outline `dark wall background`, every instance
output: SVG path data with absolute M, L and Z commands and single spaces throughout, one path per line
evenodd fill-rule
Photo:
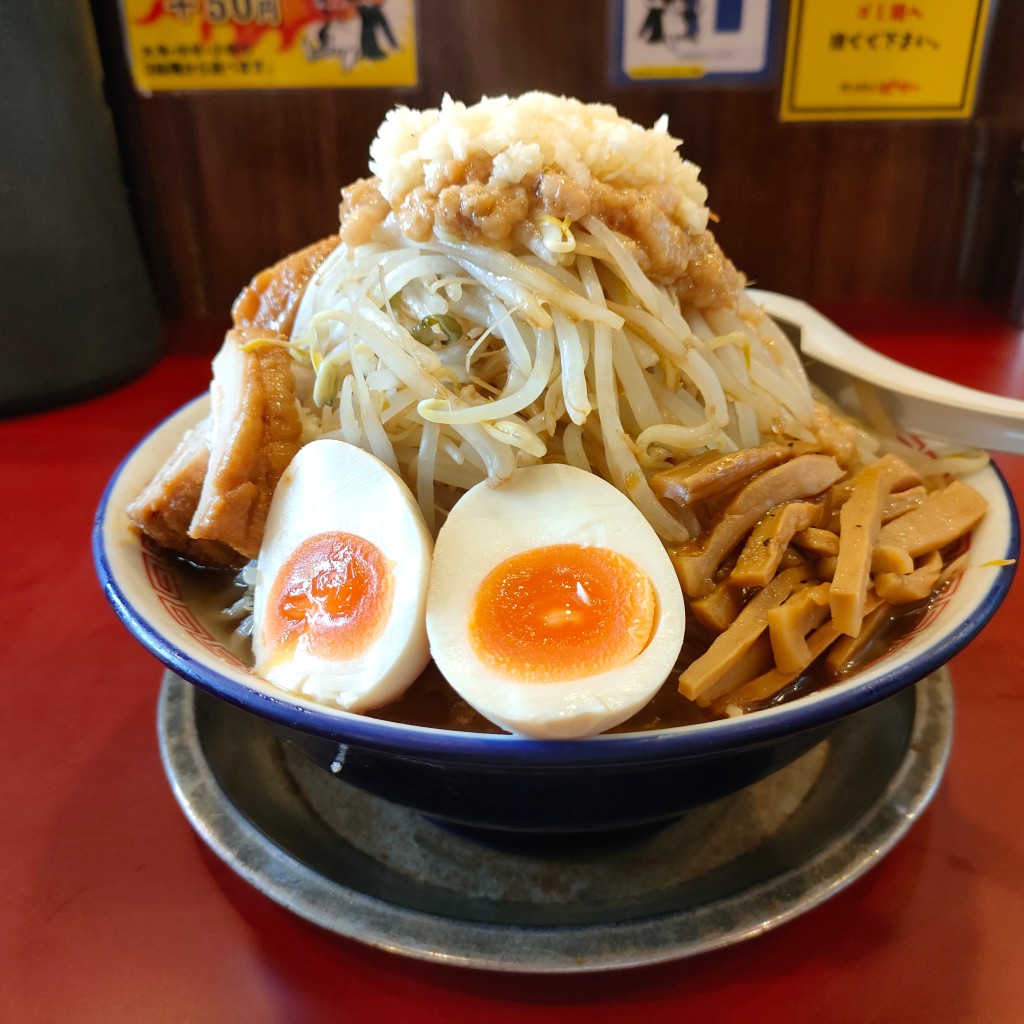
M 626 115 L 648 125 L 665 111 L 687 157 L 702 167 L 723 248 L 756 283 L 826 305 L 841 302 L 945 303 L 980 300 L 1010 318 L 1019 316 L 1024 235 L 1024 2 L 1001 0 L 992 19 L 975 116 L 968 121 L 781 123 L 777 117 L 779 85 L 727 90 L 688 86 L 616 84 L 609 67 L 609 4 L 600 0 L 420 0 L 420 86 L 413 90 L 315 90 L 138 96 L 128 80 L 117 0 L 92 0 L 122 155 L 145 249 L 165 317 L 223 321 L 240 287 L 262 266 L 335 229 L 339 186 L 366 173 L 368 146 L 383 115 L 392 105 L 435 106 L 446 91 L 463 100 L 536 88 L 614 103 Z

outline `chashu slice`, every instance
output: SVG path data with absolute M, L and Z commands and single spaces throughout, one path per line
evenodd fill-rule
M 332 235 L 293 253 L 257 274 L 238 296 L 232 308 L 233 323 L 237 327 L 257 326 L 290 335 L 299 303 L 308 282 L 340 241 L 339 235 Z
M 341 240 L 334 234 L 300 250 L 259 272 L 237 297 L 232 309 L 235 338 L 224 346 L 233 353 L 220 360 L 220 382 L 210 387 L 222 397 L 217 423 L 216 474 L 204 488 L 210 459 L 212 421 L 209 417 L 186 434 L 174 453 L 127 510 L 133 524 L 156 543 L 198 564 L 214 568 L 238 568 L 258 551 L 267 503 L 284 465 L 298 447 L 298 412 L 291 416 L 296 383 L 287 352 L 280 346 L 263 346 L 243 352 L 244 346 L 254 340 L 284 341 L 291 330 L 298 305 L 308 281 Z
M 189 531 L 191 539 L 224 543 L 248 560 L 258 556 L 271 497 L 282 474 L 301 444 L 302 429 L 291 357 L 282 334 L 253 326 L 229 330 L 213 364 L 208 466 Z
M 198 504 L 209 460 L 209 437 L 210 421 L 208 416 L 186 433 L 169 459 L 128 508 L 127 515 L 138 529 L 162 547 L 175 552 L 197 564 L 215 568 L 239 568 L 247 560 L 232 548 L 215 540 L 195 539 L 189 536 L 188 531 Z

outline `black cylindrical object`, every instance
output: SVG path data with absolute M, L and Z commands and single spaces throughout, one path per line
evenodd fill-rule
M 103 95 L 101 69 L 92 17 L 86 0 L 47 4 L 0 0 L 0 129 L 3 135 L 0 163 L 0 414 L 28 412 L 93 394 L 128 378 L 151 363 L 159 349 L 159 316 L 128 204 L 111 115 Z

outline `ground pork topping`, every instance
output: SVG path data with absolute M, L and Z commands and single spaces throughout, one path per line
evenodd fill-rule
M 437 192 L 424 184 L 411 190 L 395 208 L 387 202 L 376 179 L 362 179 L 342 191 L 341 238 L 351 247 L 370 241 L 389 213 L 394 213 L 398 230 L 414 242 L 425 242 L 434 235 L 509 248 L 520 226 L 545 216 L 572 223 L 593 214 L 621 235 L 644 272 L 653 280 L 675 287 L 682 300 L 702 307 L 734 304 L 746 281 L 724 255 L 709 230 L 691 231 L 671 218 L 662 191 L 645 192 L 635 188 L 622 188 L 595 181 L 585 188 L 559 171 L 539 173 L 525 185 L 498 185 L 477 180 L 436 183 Z
M 371 240 L 391 214 L 393 227 L 415 243 L 435 236 L 510 249 L 526 227 L 535 231 L 545 217 L 570 225 L 594 215 L 622 236 L 644 272 L 654 280 L 675 287 L 683 299 L 703 306 L 733 303 L 745 283 L 707 230 L 706 191 L 698 180 L 699 168 L 679 156 L 677 140 L 668 135 L 664 119 L 649 130 L 617 114 L 614 108 L 535 92 L 515 98 L 499 97 L 468 106 L 446 98 L 439 109 L 418 111 L 400 107 L 388 115 L 371 147 L 370 168 L 374 175 L 342 190 L 341 237 L 351 247 Z

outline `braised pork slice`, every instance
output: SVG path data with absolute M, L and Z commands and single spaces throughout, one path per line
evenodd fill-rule
M 270 501 L 279 478 L 300 446 L 301 424 L 296 396 L 291 354 L 284 344 L 284 336 L 254 326 L 230 330 L 213 364 L 209 463 L 189 533 L 192 538 L 223 543 L 248 559 L 258 556 Z
M 209 460 L 209 437 L 210 419 L 206 418 L 186 433 L 166 463 L 127 509 L 129 519 L 145 534 L 162 547 L 178 553 L 198 564 L 215 568 L 238 568 L 247 560 L 233 549 L 215 540 L 203 540 L 190 537 L 188 532 L 198 504 Z
M 254 326 L 290 335 L 300 299 L 308 282 L 327 257 L 339 244 L 340 236 L 332 235 L 293 253 L 257 274 L 238 296 L 232 308 L 234 326 L 240 328 Z

